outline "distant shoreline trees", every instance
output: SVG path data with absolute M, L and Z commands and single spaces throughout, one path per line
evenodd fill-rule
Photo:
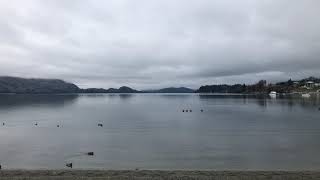
M 313 82 L 314 84 L 318 84 L 320 83 L 320 79 L 318 78 L 311 77 L 297 81 L 292 81 L 294 80 L 290 79 L 288 81 L 276 83 L 277 84 L 267 84 L 267 80 L 260 80 L 258 83 L 250 85 L 242 84 L 229 85 L 225 84 L 215 85 L 208 85 L 202 86 L 195 92 L 198 93 L 259 93 L 263 94 L 264 93 L 268 93 L 272 91 L 275 91 L 279 93 L 290 93 L 294 92 L 311 91 L 315 91 L 320 89 L 320 86 L 308 87 L 307 86 L 308 82 Z
M 30 79 L 4 76 L 0 76 L 0 93 L 10 93 L 33 94 L 39 94 L 43 93 L 47 94 L 68 93 L 194 93 L 192 92 L 201 93 L 240 93 L 244 94 L 246 93 L 250 94 L 257 93 L 261 94 L 268 93 L 272 91 L 275 91 L 279 93 L 304 92 L 313 92 L 320 91 L 320 79 L 313 77 L 306 78 L 298 81 L 293 81 L 291 78 L 290 80 L 273 84 L 267 84 L 267 80 L 261 80 L 254 84 L 249 85 L 245 84 L 239 84 L 229 85 L 225 84 L 213 85 L 208 85 L 202 86 L 197 90 L 195 91 L 191 89 L 182 87 L 178 88 L 167 88 L 156 90 L 139 91 L 129 87 L 123 86 L 118 89 L 112 88 L 107 89 L 99 88 L 94 88 L 82 89 L 74 84 L 66 82 L 62 80 L 54 79 Z

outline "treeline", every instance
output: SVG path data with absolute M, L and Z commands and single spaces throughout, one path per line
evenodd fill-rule
M 118 89 L 114 88 L 105 89 L 101 88 L 94 88 L 82 89 L 78 92 L 83 93 L 140 93 L 140 91 L 130 88 L 130 87 L 123 86 Z
M 66 82 L 62 80 L 56 79 L 36 79 L 32 78 L 30 79 L 14 77 L 4 76 L 0 76 L 0 93 L 18 93 L 37 94 L 44 93 L 48 94 L 65 93 L 191 93 L 195 91 L 194 90 L 187 88 L 182 87 L 178 88 L 166 88 L 158 90 L 140 91 L 133 89 L 129 87 L 123 86 L 118 89 L 114 88 L 105 89 L 101 88 L 96 88 L 82 89 L 74 84 Z M 244 84 L 226 85 L 228 84 L 214 85 L 210 85 L 202 86 L 194 92 L 198 93 L 268 93 L 271 91 L 275 91 L 279 93 L 301 92 L 308 91 L 313 92 L 320 89 L 320 78 L 309 77 L 298 81 L 294 81 L 290 80 L 273 84 L 267 84 L 267 80 L 260 80 L 258 83 L 249 85 Z
M 29 78 L 31 79 L 24 78 L 4 76 L 0 76 L 0 93 L 6 93 L 29 94 L 47 94 L 70 93 L 137 93 L 141 92 L 129 87 L 123 86 L 118 89 L 114 88 L 106 89 L 100 88 L 96 88 L 80 89 L 77 85 L 70 83 L 57 79 L 45 79 Z
M 210 85 L 202 86 L 195 92 L 200 93 L 257 93 L 265 93 L 269 91 L 269 89 L 267 85 L 265 80 L 262 80 L 257 83 L 252 85 L 241 84 L 229 85 L 225 84 L 219 85 Z
M 250 85 L 242 84 L 229 85 L 225 84 L 217 85 L 210 85 L 202 86 L 195 92 L 200 93 L 268 93 L 272 91 L 275 91 L 279 93 L 290 93 L 296 91 L 307 90 L 303 87 L 308 83 L 306 82 L 320 83 L 320 78 L 310 77 L 298 81 L 294 81 L 290 79 L 287 81 L 281 82 L 274 84 L 267 84 L 267 80 L 260 80 L 258 83 Z

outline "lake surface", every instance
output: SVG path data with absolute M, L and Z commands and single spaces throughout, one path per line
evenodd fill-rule
M 65 163 L 72 162 L 76 169 L 186 169 L 245 170 L 320 170 L 320 125 L 319 96 L 306 99 L 295 97 L 274 98 L 238 95 L 160 94 L 109 94 L 105 95 L 0 95 L 0 162 L 3 168 L 12 169 L 65 169 Z M 86 156 L 85 152 L 93 151 L 96 156 Z M 182 112 L 183 109 L 192 109 L 192 112 Z M 102 123 L 104 127 L 98 127 L 98 123 Z

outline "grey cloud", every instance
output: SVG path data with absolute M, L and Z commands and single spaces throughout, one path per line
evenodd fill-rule
M 170 1 L 166 0 L 159 1 L 141 0 L 134 1 L 126 0 L 117 0 L 103 1 L 99 0 L 85 1 L 31 0 L 27 2 L 14 0 L 0 2 L 0 69 L 1 75 L 7 75 L 31 77 L 60 78 L 74 82 L 83 87 L 117 87 L 125 84 L 140 89 L 170 86 L 189 86 L 195 88 L 203 84 L 226 83 L 252 83 L 262 78 L 272 81 L 283 80 L 289 78 L 300 78 L 311 75 L 320 75 L 320 62 L 318 58 L 320 54 L 320 23 L 317 19 L 319 15 L 318 8 L 320 4 L 318 0 L 263 0 L 259 1 L 251 0 L 238 1 L 230 0 L 221 1 L 211 0 Z

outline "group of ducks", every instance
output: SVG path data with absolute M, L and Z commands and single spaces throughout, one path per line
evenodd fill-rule
M 191 108 L 190 110 L 186 109 L 187 110 L 183 109 L 182 112 L 192 112 Z M 102 123 L 98 123 L 98 127 L 103 127 L 103 124 Z M 37 122 L 33 125 L 38 126 L 38 122 Z M 3 122 L 2 125 L 5 126 L 5 122 Z M 204 112 L 204 110 L 202 109 L 199 111 Z M 59 128 L 60 126 L 58 123 L 57 127 Z M 319 110 L 320 112 L 320 108 L 319 106 Z M 1 165 L 0 168 L 1 170 Z
M 192 112 L 191 108 L 190 110 L 186 109 L 187 110 L 183 109 L 182 112 Z M 103 127 L 103 124 L 102 123 L 98 123 L 98 127 Z M 38 122 L 37 122 L 33 125 L 38 126 Z M 201 108 L 200 112 L 204 112 L 203 108 L 202 110 Z M 2 125 L 5 126 L 5 122 L 3 122 Z M 58 123 L 57 127 L 59 128 L 60 126 Z M 319 110 L 320 112 L 320 108 L 319 106 Z M 0 168 L 1 170 L 1 166 Z
M 66 163 L 66 167 L 72 168 L 73 167 L 73 163 Z M 86 155 L 90 156 L 94 156 L 94 152 L 87 152 Z M 98 125 L 99 127 L 103 127 L 103 124 L 99 123 Z M 38 126 L 38 123 L 37 122 L 33 125 Z M 2 167 L 0 164 L 0 169 L 1 171 Z M 3 121 L 3 126 L 5 126 L 5 124 Z M 60 125 L 57 125 L 57 127 L 60 127 Z
M 99 127 L 103 127 L 103 124 L 99 123 L 98 125 Z M 38 126 L 38 125 L 37 121 L 34 125 L 37 126 Z M 2 125 L 5 126 L 5 122 L 3 122 Z M 59 128 L 60 126 L 58 123 L 57 127 Z M 0 168 L 1 170 L 1 165 Z
M 37 122 L 33 125 L 38 126 L 38 123 Z M 3 122 L 2 125 L 5 126 L 5 122 Z M 57 127 L 60 127 L 60 125 L 57 125 Z
M 191 108 L 190 110 L 187 110 L 183 109 L 182 112 L 192 112 Z M 204 112 L 204 110 L 202 109 L 199 111 Z
M 66 163 L 66 167 L 71 168 L 73 168 L 73 163 Z M 90 156 L 94 156 L 94 152 L 87 152 L 86 155 Z M 190 110 L 187 110 L 183 109 L 182 112 L 192 112 L 191 108 Z M 102 123 L 98 123 L 98 127 L 103 127 L 103 124 Z M 38 123 L 37 122 L 33 125 L 38 126 Z M 204 110 L 202 109 L 199 111 L 204 112 Z M 3 126 L 5 126 L 5 124 L 3 121 Z M 2 168 L 1 164 L 0 166 L 0 170 Z M 60 125 L 57 125 L 57 127 L 60 127 Z M 319 109 L 320 111 L 320 108 Z

